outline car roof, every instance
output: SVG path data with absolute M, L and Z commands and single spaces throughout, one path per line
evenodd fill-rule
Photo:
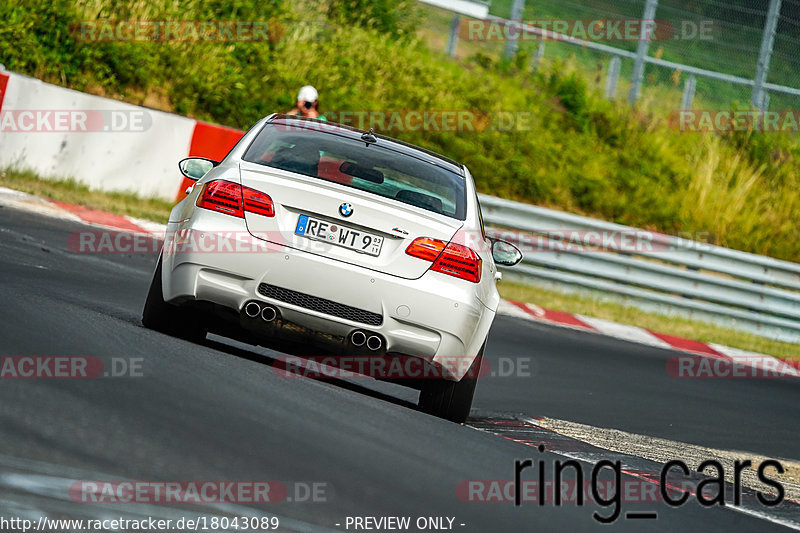
M 381 145 L 396 151 L 422 160 L 429 163 L 449 170 L 463 177 L 465 175 L 461 164 L 440 154 L 406 142 L 379 134 L 372 134 L 381 141 Z M 268 117 L 268 122 L 285 124 L 289 127 L 293 124 L 299 127 L 307 127 L 312 123 L 314 130 L 350 138 L 362 143 L 361 135 L 369 132 L 343 124 L 292 115 L 276 114 Z

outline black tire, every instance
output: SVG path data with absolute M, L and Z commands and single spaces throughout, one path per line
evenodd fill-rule
M 165 302 L 163 298 L 162 281 L 162 258 L 160 255 L 158 261 L 145 303 L 142 316 L 142 323 L 146 328 L 194 342 L 200 342 L 205 339 L 206 331 L 199 316 L 194 310 L 181 308 Z
M 479 372 L 485 348 L 485 342 L 464 377 L 458 382 L 442 379 L 430 380 L 423 385 L 418 404 L 420 410 L 431 415 L 458 423 L 464 423 L 469 415 L 478 379 Z

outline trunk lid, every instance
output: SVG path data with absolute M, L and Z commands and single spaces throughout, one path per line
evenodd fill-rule
M 272 199 L 275 209 L 275 217 L 266 217 L 247 212 L 245 218 L 248 230 L 253 236 L 292 248 L 407 279 L 420 278 L 433 263 L 404 254 L 405 250 L 416 237 L 429 237 L 449 242 L 462 225 L 462 221 L 395 200 L 350 187 L 344 184 L 306 176 L 242 160 L 240 169 L 241 185 L 267 193 Z M 381 240 L 379 255 L 374 255 L 352 249 L 348 246 L 375 251 L 375 236 Z M 340 213 L 341 204 L 350 204 L 351 213 L 348 217 Z M 320 240 L 326 235 L 328 240 Z

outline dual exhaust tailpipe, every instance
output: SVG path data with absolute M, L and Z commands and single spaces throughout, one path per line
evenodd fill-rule
M 280 317 L 278 309 L 270 304 L 266 304 L 258 301 L 248 301 L 241 312 L 248 318 L 253 319 L 260 318 L 267 323 L 271 323 Z M 381 350 L 384 346 L 384 340 L 380 335 L 366 331 L 360 330 L 355 330 L 349 335 L 349 340 L 352 345 L 359 348 L 364 346 L 371 351 L 375 352 Z
M 277 308 L 268 304 L 264 304 L 254 301 L 250 301 L 245 305 L 243 310 L 245 315 L 250 318 L 256 318 L 260 316 L 263 321 L 268 322 L 273 322 L 279 315 Z
M 380 350 L 383 346 L 383 340 L 380 336 L 359 330 L 355 330 L 350 336 L 350 341 L 353 346 L 360 347 L 365 345 L 369 350 L 374 351 Z

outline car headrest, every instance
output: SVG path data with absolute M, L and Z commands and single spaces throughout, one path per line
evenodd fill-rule
M 416 191 L 404 189 L 398 192 L 395 197 L 397 200 L 419 207 L 433 211 L 437 213 L 443 213 L 443 208 L 441 199 L 434 196 Z
M 285 147 L 277 150 L 270 163 L 273 166 L 290 171 L 310 175 L 317 175 L 318 167 L 320 160 L 319 150 L 313 147 L 301 146 L 295 146 L 293 147 Z

